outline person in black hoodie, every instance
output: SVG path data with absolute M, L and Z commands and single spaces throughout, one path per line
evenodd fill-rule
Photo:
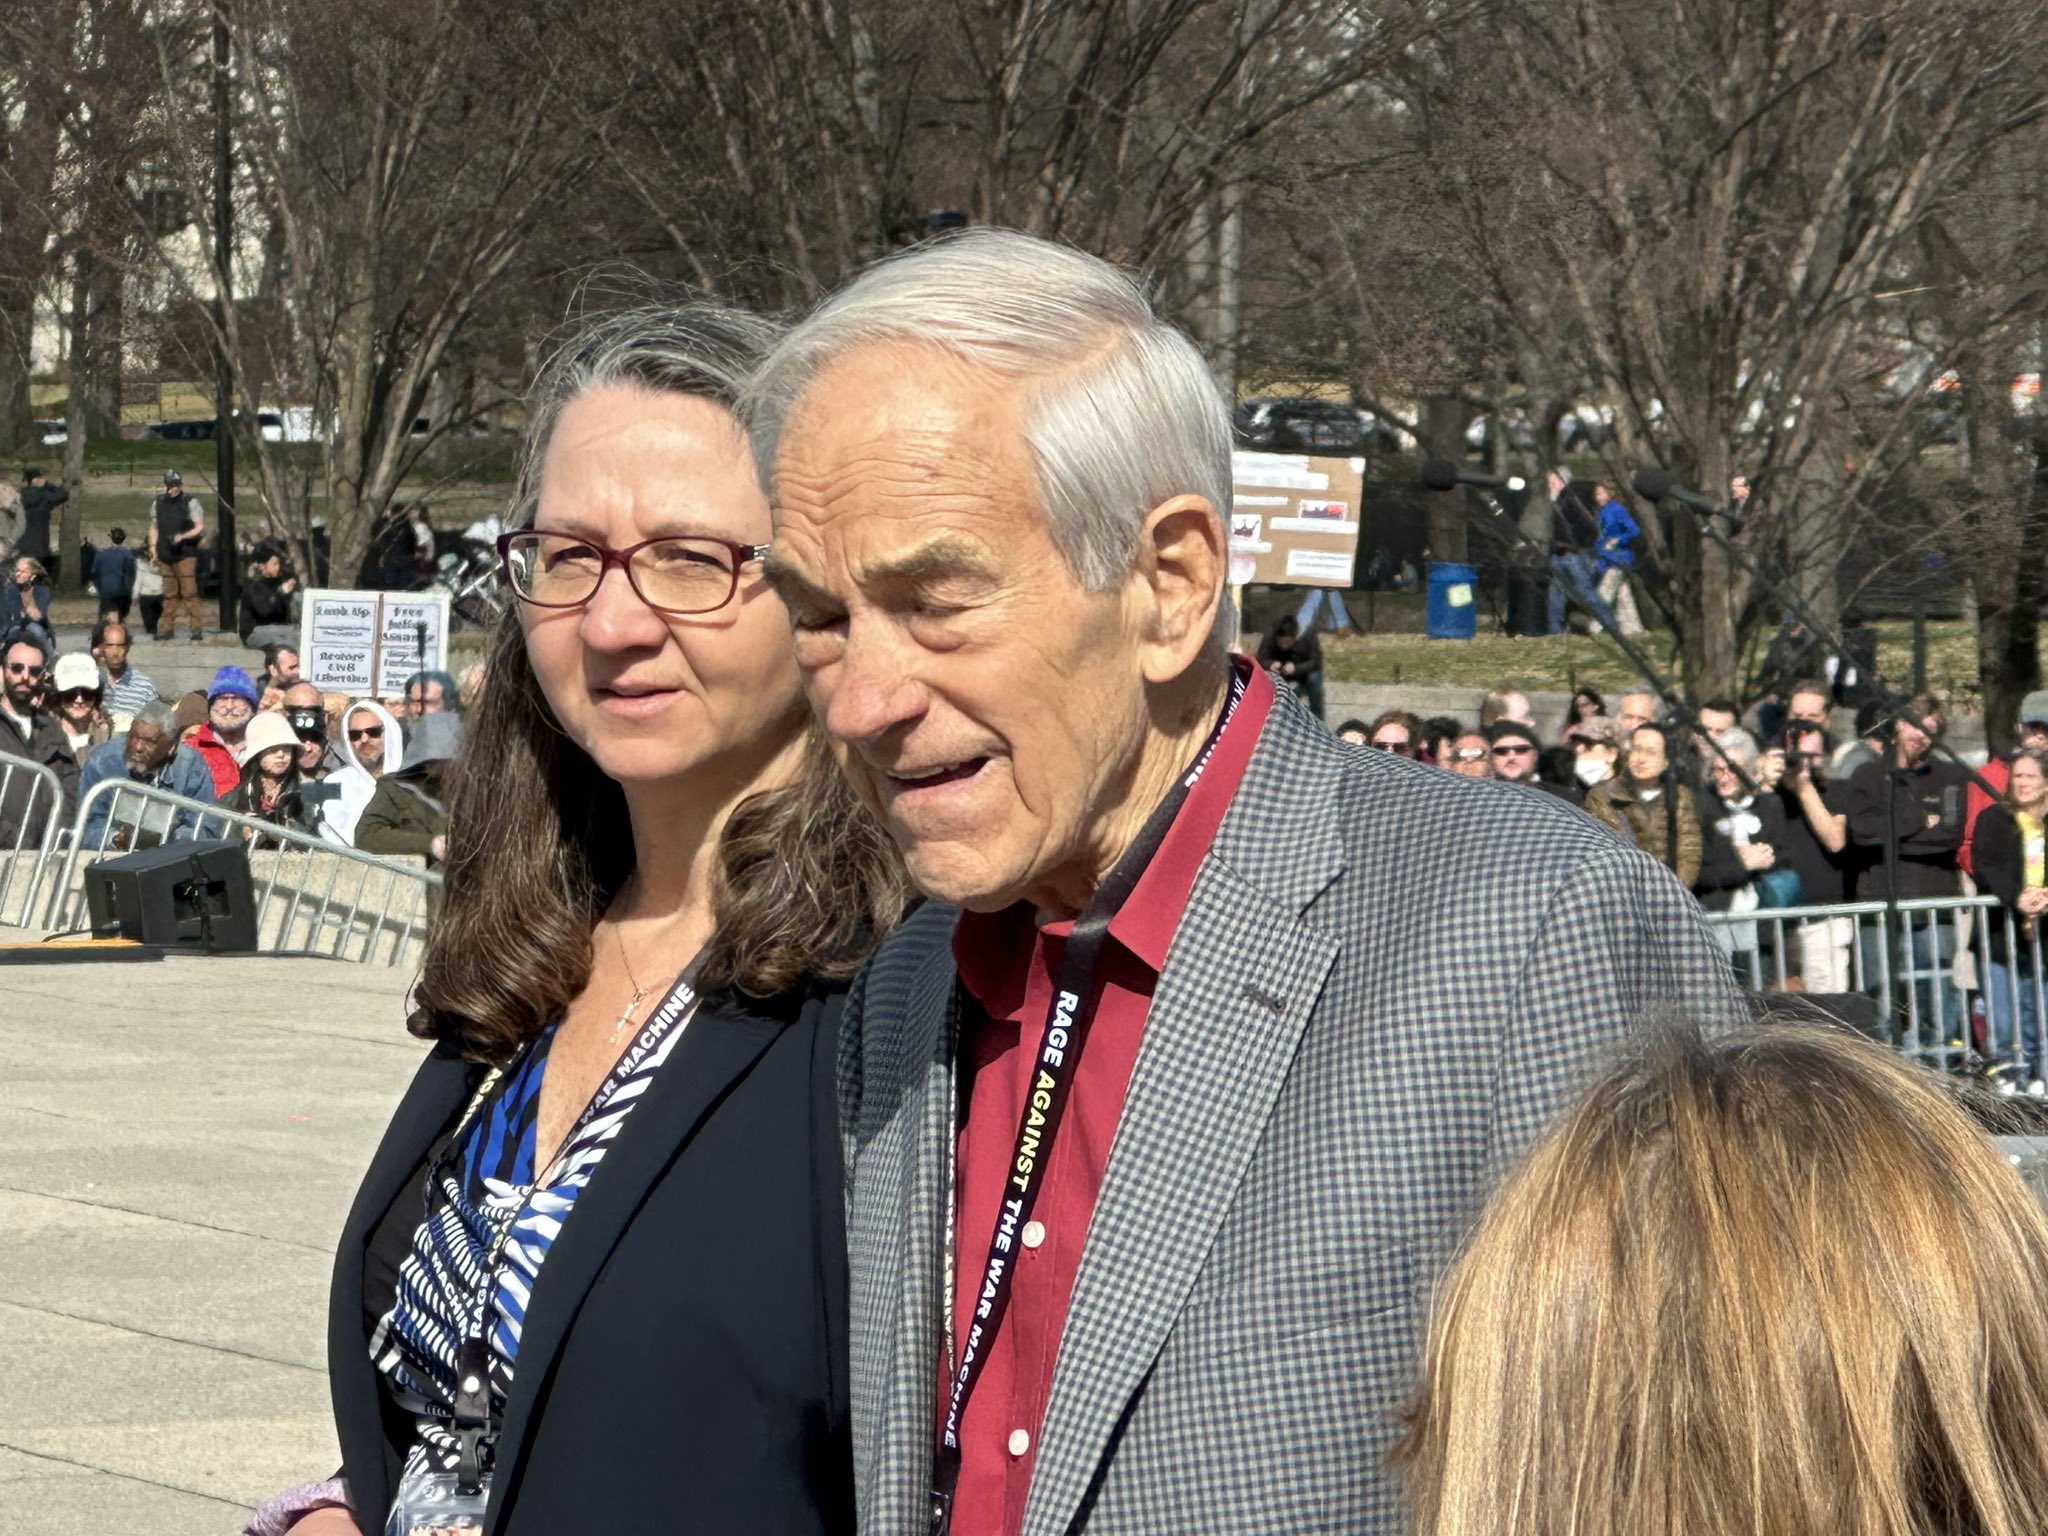
M 1855 866 L 1847 827 L 1846 784 L 1829 781 L 1827 738 L 1819 724 L 1795 724 L 1787 736 L 1785 771 L 1774 791 L 1786 818 L 1785 840 L 1778 844 L 1780 865 L 1798 875 L 1797 905 L 1808 907 L 1830 906 L 1848 900 Z M 1853 917 L 1829 916 L 1799 921 L 1800 976 L 1808 993 L 1844 994 L 1852 988 L 1849 951 L 1856 927 Z
M 1908 701 L 1898 719 L 1885 728 L 1890 738 L 1883 755 L 1859 766 L 1850 776 L 1845 797 L 1850 841 L 1858 851 L 1855 897 L 1860 901 L 1957 896 L 1962 891 L 1958 856 L 1966 826 L 1967 769 L 1933 752 L 1943 724 L 1937 701 L 1923 695 Z M 1954 956 L 1955 933 L 1951 925 L 1937 918 L 1911 917 L 1903 925 L 1911 932 L 1906 961 L 1919 977 L 1918 1017 L 1947 1040 L 1960 1017 L 1960 996 L 1937 976 Z M 1875 988 L 1887 972 L 1874 948 L 1878 927 L 1864 928 L 1866 979 Z
M 1282 617 L 1261 645 L 1257 657 L 1258 664 L 1272 672 L 1277 684 L 1294 686 L 1320 720 L 1324 715 L 1323 662 L 1319 639 L 1313 631 L 1303 635 L 1294 616 Z
M 238 630 L 245 645 L 260 650 L 274 644 L 295 644 L 299 637 L 299 626 L 291 621 L 292 596 L 298 588 L 296 578 L 285 574 L 284 551 L 275 544 L 263 544 L 255 550 L 254 569 L 242 585 Z

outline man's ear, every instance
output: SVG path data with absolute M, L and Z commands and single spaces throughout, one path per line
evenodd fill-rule
M 1170 682 L 1184 675 L 1211 640 L 1218 603 L 1223 597 L 1227 564 L 1222 518 L 1212 504 L 1200 496 L 1184 495 L 1167 500 L 1151 510 L 1141 524 L 1131 580 L 1139 606 L 1136 640 L 1142 675 L 1153 685 Z

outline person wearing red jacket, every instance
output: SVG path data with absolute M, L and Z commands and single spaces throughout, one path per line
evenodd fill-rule
M 255 712 L 259 697 L 253 681 L 242 668 L 227 664 L 217 671 L 207 691 L 207 720 L 188 742 L 206 763 L 213 777 L 217 799 L 225 801 L 240 785 L 240 751 L 248 725 Z

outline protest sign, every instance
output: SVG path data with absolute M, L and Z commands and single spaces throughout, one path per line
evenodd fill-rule
M 419 670 L 447 668 L 448 594 L 308 589 L 301 603 L 299 652 L 302 678 L 323 690 L 361 696 L 391 697 L 402 693 L 406 679 Z
M 1341 588 L 1350 587 L 1359 538 L 1365 460 L 1242 451 L 1233 453 L 1234 504 L 1229 529 L 1230 576 L 1233 586 L 1253 583 Z

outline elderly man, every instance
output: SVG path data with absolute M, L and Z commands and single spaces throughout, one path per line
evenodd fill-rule
M 1625 739 L 1642 726 L 1652 723 L 1657 716 L 1658 700 L 1654 690 L 1639 686 L 1630 688 L 1618 697 L 1614 717 L 1621 725 Z
M 852 1421 L 862 1529 L 973 1534 L 1397 1529 L 1400 1499 L 1386 1465 L 1432 1275 L 1493 1176 L 1524 1148 L 1641 1008 L 1666 997 L 1727 1014 L 1737 1002 L 1724 961 L 1683 890 L 1649 860 L 1548 798 L 1460 782 L 1396 756 L 1340 746 L 1293 696 L 1231 652 L 1224 524 L 1232 487 L 1229 415 L 1200 356 L 1116 269 L 1065 248 L 991 230 L 874 266 L 792 332 L 759 377 L 749 419 L 777 515 L 770 578 L 789 605 L 807 690 L 857 786 L 931 898 L 878 952 L 849 1008 L 842 1053 L 849 1215 Z M 1414 901 L 1415 870 L 1431 871 L 1431 900 Z
M 155 702 L 139 707 L 124 735 L 101 744 L 86 757 L 79 784 L 82 799 L 104 781 L 117 779 L 161 789 L 189 800 L 211 805 L 216 799 L 213 776 L 204 759 L 190 747 L 178 743 L 173 710 L 167 705 Z M 115 847 L 147 846 L 190 830 L 198 814 L 190 808 L 166 807 L 159 802 L 136 808 L 125 807 L 112 841 Z M 89 803 L 83 845 L 94 850 L 108 843 L 109 798 Z
M 190 743 L 206 763 L 213 776 L 217 798 L 224 801 L 239 787 L 241 754 L 248 724 L 256 711 L 259 698 L 254 682 L 242 668 L 228 664 L 218 669 L 207 690 L 208 720 Z

